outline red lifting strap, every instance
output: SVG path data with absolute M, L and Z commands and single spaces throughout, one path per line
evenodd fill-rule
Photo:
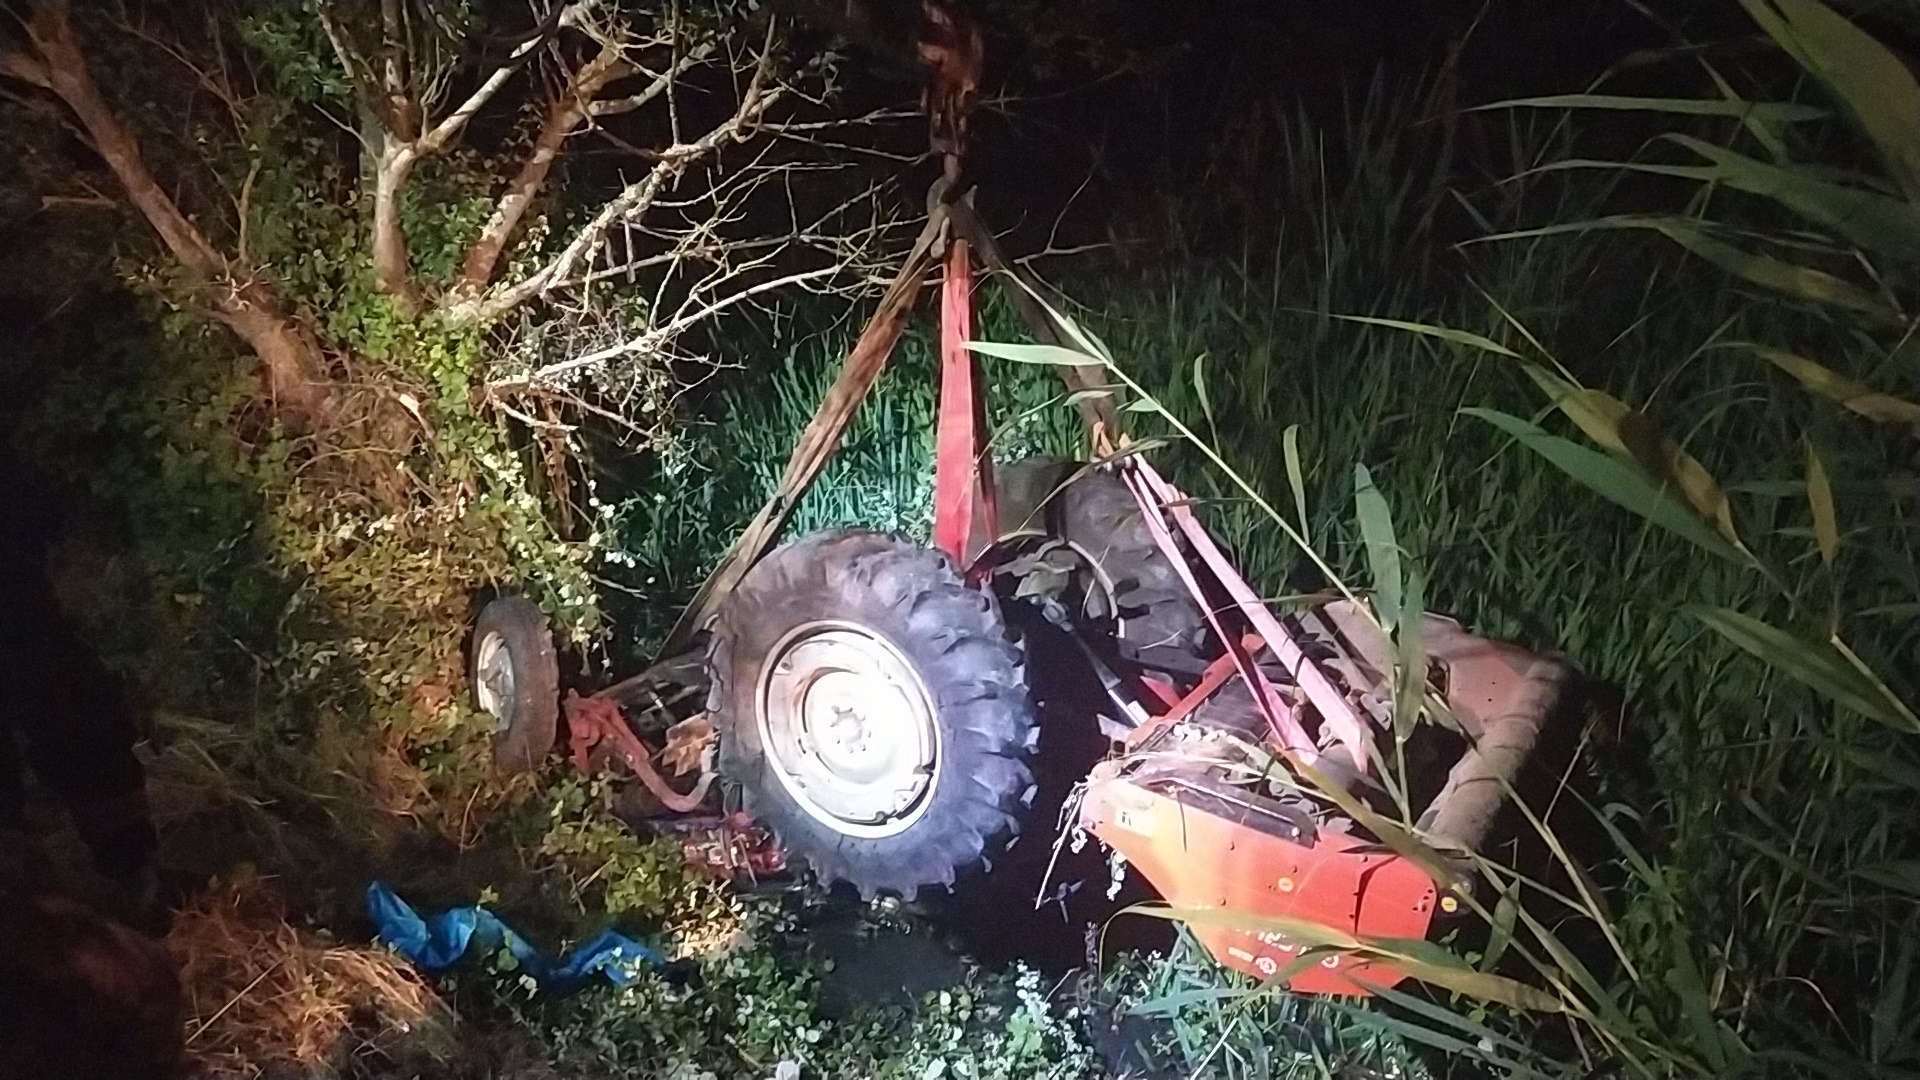
M 935 448 L 934 515 L 933 542 L 964 568 L 975 543 L 991 543 L 997 531 L 985 415 L 978 360 L 967 346 L 972 337 L 973 307 L 973 277 L 970 248 L 966 240 L 955 236 L 949 244 L 941 299 L 940 376 Z M 974 516 L 978 499 L 979 517 Z

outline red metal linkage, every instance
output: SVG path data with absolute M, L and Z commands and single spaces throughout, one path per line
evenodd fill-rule
M 618 703 L 600 695 L 583 697 L 570 690 L 565 705 L 573 764 L 582 773 L 591 772 L 591 750 L 600 743 L 606 741 L 660 803 L 675 813 L 689 813 L 702 805 L 713 778 L 712 774 L 704 771 L 692 791 L 684 794 L 675 791 L 652 765 L 651 754 L 629 725 Z
M 1171 518 L 1188 543 L 1228 593 L 1235 605 L 1278 657 L 1325 723 L 1330 726 L 1345 750 L 1354 769 L 1363 774 L 1370 770 L 1370 739 L 1367 727 L 1353 704 L 1309 657 L 1234 567 L 1197 520 L 1185 495 L 1165 480 L 1137 454 L 1120 463 L 1121 470 L 1156 538 L 1197 598 L 1202 598 L 1189 566 L 1168 533 L 1163 514 Z M 1236 647 L 1237 637 L 1222 633 L 1263 710 L 1284 745 L 1312 763 L 1323 756 L 1301 728 L 1293 710 L 1282 703 L 1264 675 Z
M 1146 674 L 1142 674 L 1139 679 L 1143 687 L 1164 706 L 1171 709 L 1178 708 L 1184 699 L 1174 684 L 1159 676 Z
M 1311 762 L 1321 757 L 1318 748 L 1299 721 L 1293 709 L 1282 699 L 1273 685 L 1254 663 L 1240 635 L 1229 630 L 1218 612 L 1208 601 L 1189 560 L 1173 538 L 1157 493 L 1143 486 L 1132 469 L 1136 465 L 1145 467 L 1137 455 L 1120 463 L 1119 468 L 1142 511 L 1143 519 L 1158 545 L 1178 574 L 1226 649 L 1235 667 L 1245 680 L 1276 738 L 1283 747 Z
M 1140 746 L 1146 739 L 1159 730 L 1185 719 L 1238 672 L 1233 656 L 1229 654 L 1218 658 L 1207 668 L 1199 682 L 1185 696 L 1175 696 L 1167 702 L 1168 710 L 1128 733 L 1126 744 L 1131 748 Z M 1257 635 L 1247 635 L 1242 642 L 1243 649 L 1253 653 L 1260 648 L 1261 642 Z M 1159 688 L 1148 681 L 1149 689 L 1159 694 Z

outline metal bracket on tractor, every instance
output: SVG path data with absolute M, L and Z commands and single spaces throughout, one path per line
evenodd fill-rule
M 714 769 L 715 729 L 699 712 L 670 723 L 665 729 L 662 749 L 656 755 L 639 735 L 634 720 L 637 715 L 672 721 L 675 699 L 684 699 L 705 679 L 698 665 L 676 658 L 590 695 L 569 692 L 564 703 L 572 764 L 581 773 L 599 772 L 603 755 L 611 755 L 639 781 L 643 794 L 632 793 L 615 810 L 632 824 L 679 840 L 687 865 L 716 879 L 745 887 L 791 884 L 788 865 L 773 837 L 741 813 L 708 813 L 717 774 Z M 695 774 L 688 791 L 677 791 L 656 760 L 677 777 Z
M 1470 635 L 1450 621 L 1423 614 L 1419 627 L 1430 668 L 1425 702 L 1464 745 L 1415 821 L 1387 824 L 1408 811 L 1386 795 L 1407 778 L 1388 775 L 1376 737 L 1400 738 L 1410 725 L 1392 717 L 1395 650 L 1381 624 L 1352 596 L 1280 615 L 1265 603 L 1202 526 L 1190 499 L 1160 475 L 1126 438 L 1112 381 L 1097 364 L 1058 368 L 1082 413 L 1094 459 L 1049 496 L 1091 473 L 1120 483 L 1148 537 L 1141 554 L 1162 560 L 1195 616 L 1192 642 L 1098 649 L 1076 636 L 1115 706 L 1104 722 L 1115 751 L 1083 781 L 1072 827 L 1092 834 L 1136 867 L 1174 909 L 1219 915 L 1195 920 L 1194 931 L 1224 965 L 1307 992 L 1364 995 L 1405 975 L 1356 943 L 1427 937 L 1437 916 L 1460 909 L 1472 865 L 1533 748 L 1565 672 L 1556 662 Z M 928 0 L 928 32 L 920 50 L 931 74 L 926 104 L 944 167 L 929 196 L 929 221 L 792 453 L 778 488 L 696 596 L 668 641 L 665 660 L 635 677 L 565 705 L 574 763 L 585 770 L 610 757 L 639 778 L 645 818 L 673 817 L 691 861 L 726 879 L 760 879 L 787 869 L 772 841 L 740 815 L 712 811 L 716 752 L 745 739 L 756 762 L 784 752 L 801 756 L 769 798 L 814 800 L 788 826 L 814 837 L 824 857 L 900 835 L 913 820 L 891 802 L 814 798 L 810 789 L 890 765 L 875 741 L 908 718 L 860 715 L 876 695 L 842 693 L 815 726 L 790 736 L 779 724 L 815 724 L 805 709 L 759 718 L 757 731 L 730 729 L 688 709 L 717 669 L 691 646 L 767 553 L 885 366 L 930 270 L 943 264 L 933 540 L 972 590 L 986 590 L 1022 558 L 1003 539 L 980 365 L 971 347 L 975 264 L 1018 285 L 1010 293 L 1036 341 L 1061 346 L 1069 337 L 1041 301 L 1042 286 L 1008 263 L 973 210 L 961 167 L 967 110 L 979 81 L 979 32 Z M 916 683 L 903 643 L 875 630 L 864 638 L 884 688 Z M 903 806 L 931 786 L 922 757 L 897 774 Z M 651 749 L 635 727 L 645 713 L 666 745 Z M 823 683 L 862 676 L 850 659 Z M 918 722 L 945 723 L 923 696 Z M 834 817 L 846 807 L 879 819 Z M 1056 602 L 1048 614 L 1075 627 Z M 678 686 L 672 707 L 659 694 Z

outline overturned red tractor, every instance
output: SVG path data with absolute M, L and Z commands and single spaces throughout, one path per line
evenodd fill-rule
M 1105 692 L 1097 713 L 1112 750 L 1077 789 L 1068 821 L 1118 852 L 1175 908 L 1247 916 L 1196 921 L 1194 931 L 1223 964 L 1309 992 L 1363 995 L 1405 977 L 1377 953 L 1325 947 L 1330 941 L 1425 938 L 1471 887 L 1472 869 L 1565 678 L 1558 663 L 1472 635 L 1450 620 L 1421 615 L 1425 715 L 1451 730 L 1451 760 L 1412 761 L 1394 701 L 1408 701 L 1395 644 L 1363 600 L 1343 595 L 1282 613 L 1261 600 L 1202 526 L 1189 500 L 1152 467 L 1120 428 L 1115 381 L 1093 357 L 1062 345 L 1074 338 L 998 251 L 965 194 L 959 155 L 978 39 L 947 22 L 923 49 L 934 72 L 929 111 L 948 168 L 931 193 L 927 225 L 794 452 L 780 487 L 684 615 L 662 662 L 589 696 L 569 695 L 563 712 L 576 765 L 627 769 L 655 816 L 683 815 L 689 857 L 733 879 L 803 868 L 824 882 L 848 882 L 867 896 L 948 885 L 1016 832 L 1035 787 L 1031 763 L 1041 733 L 1022 646 L 1006 615 L 1021 604 L 1067 634 Z M 843 427 L 876 381 L 933 267 L 943 266 L 933 546 L 873 531 L 833 530 L 774 546 L 788 513 L 836 447 Z M 1089 429 L 1091 461 L 993 461 L 984 432 L 980 369 L 971 342 L 975 259 L 1009 282 L 1035 340 L 1051 347 Z M 474 628 L 472 673 L 479 706 L 497 719 L 497 757 L 506 768 L 532 768 L 553 748 L 562 712 L 552 642 L 538 609 L 513 597 L 492 602 Z

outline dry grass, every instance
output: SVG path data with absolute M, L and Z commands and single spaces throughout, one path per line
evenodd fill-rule
M 163 827 L 215 808 L 234 806 L 257 806 L 260 800 L 221 760 L 236 758 L 245 752 L 245 733 L 233 725 L 161 710 L 152 718 L 153 739 L 137 748 L 146 775 L 148 798 L 156 823 Z
M 351 1062 L 372 1057 L 426 1057 L 444 1061 L 453 1045 L 454 1014 L 430 986 L 401 959 L 381 949 L 337 944 L 324 935 L 291 925 L 284 903 L 267 882 L 245 874 L 211 887 L 179 913 L 166 943 L 178 964 L 186 1002 L 188 1054 L 200 1076 L 253 1078 L 289 1069 L 308 1076 L 336 1076 Z
M 426 773 L 410 757 L 404 737 L 395 732 L 385 732 L 376 736 L 373 745 L 357 754 L 361 780 L 372 802 L 386 817 L 417 822 L 442 820 L 447 816 Z

